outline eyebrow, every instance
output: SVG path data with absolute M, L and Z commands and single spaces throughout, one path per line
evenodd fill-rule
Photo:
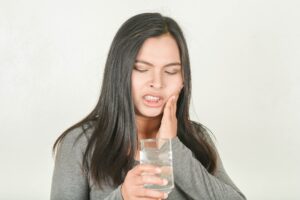
M 146 61 L 140 60 L 136 60 L 135 63 L 142 63 L 152 67 L 154 67 L 154 65 L 153 64 Z M 168 67 L 176 65 L 174 66 L 178 65 L 181 66 L 181 63 L 179 62 L 171 62 L 173 63 L 169 63 L 163 66 L 164 67 Z

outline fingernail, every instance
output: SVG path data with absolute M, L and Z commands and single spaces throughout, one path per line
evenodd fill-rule
M 168 196 L 168 194 L 166 193 L 164 193 L 164 198 L 165 200 Z
M 163 185 L 167 185 L 168 184 L 168 180 L 164 179 L 163 180 Z

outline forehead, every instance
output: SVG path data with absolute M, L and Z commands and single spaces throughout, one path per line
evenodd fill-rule
M 154 64 L 163 64 L 169 62 L 180 62 L 180 55 L 178 46 L 176 40 L 169 34 L 165 34 L 161 36 L 149 38 L 145 41 L 140 49 L 136 58 L 138 60 L 145 60 L 153 63 Z

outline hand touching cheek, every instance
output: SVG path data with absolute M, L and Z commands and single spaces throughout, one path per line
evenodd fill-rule
M 161 122 L 161 127 L 160 125 L 159 131 L 157 135 L 157 138 L 166 138 L 171 139 L 177 136 L 177 119 L 176 114 L 177 106 L 177 102 L 181 89 L 181 87 L 179 91 L 178 91 L 173 95 L 169 98 L 164 108 L 163 115 Z

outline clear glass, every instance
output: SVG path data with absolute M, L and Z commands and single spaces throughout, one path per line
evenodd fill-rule
M 151 189 L 162 191 L 169 194 L 174 186 L 173 165 L 172 156 L 172 152 L 171 139 L 144 139 L 140 141 L 141 148 L 140 151 L 140 163 L 143 164 L 149 164 L 160 167 L 162 169 L 162 173 L 157 175 L 158 176 L 167 180 L 169 184 L 165 185 L 161 185 L 147 184 L 143 187 Z

